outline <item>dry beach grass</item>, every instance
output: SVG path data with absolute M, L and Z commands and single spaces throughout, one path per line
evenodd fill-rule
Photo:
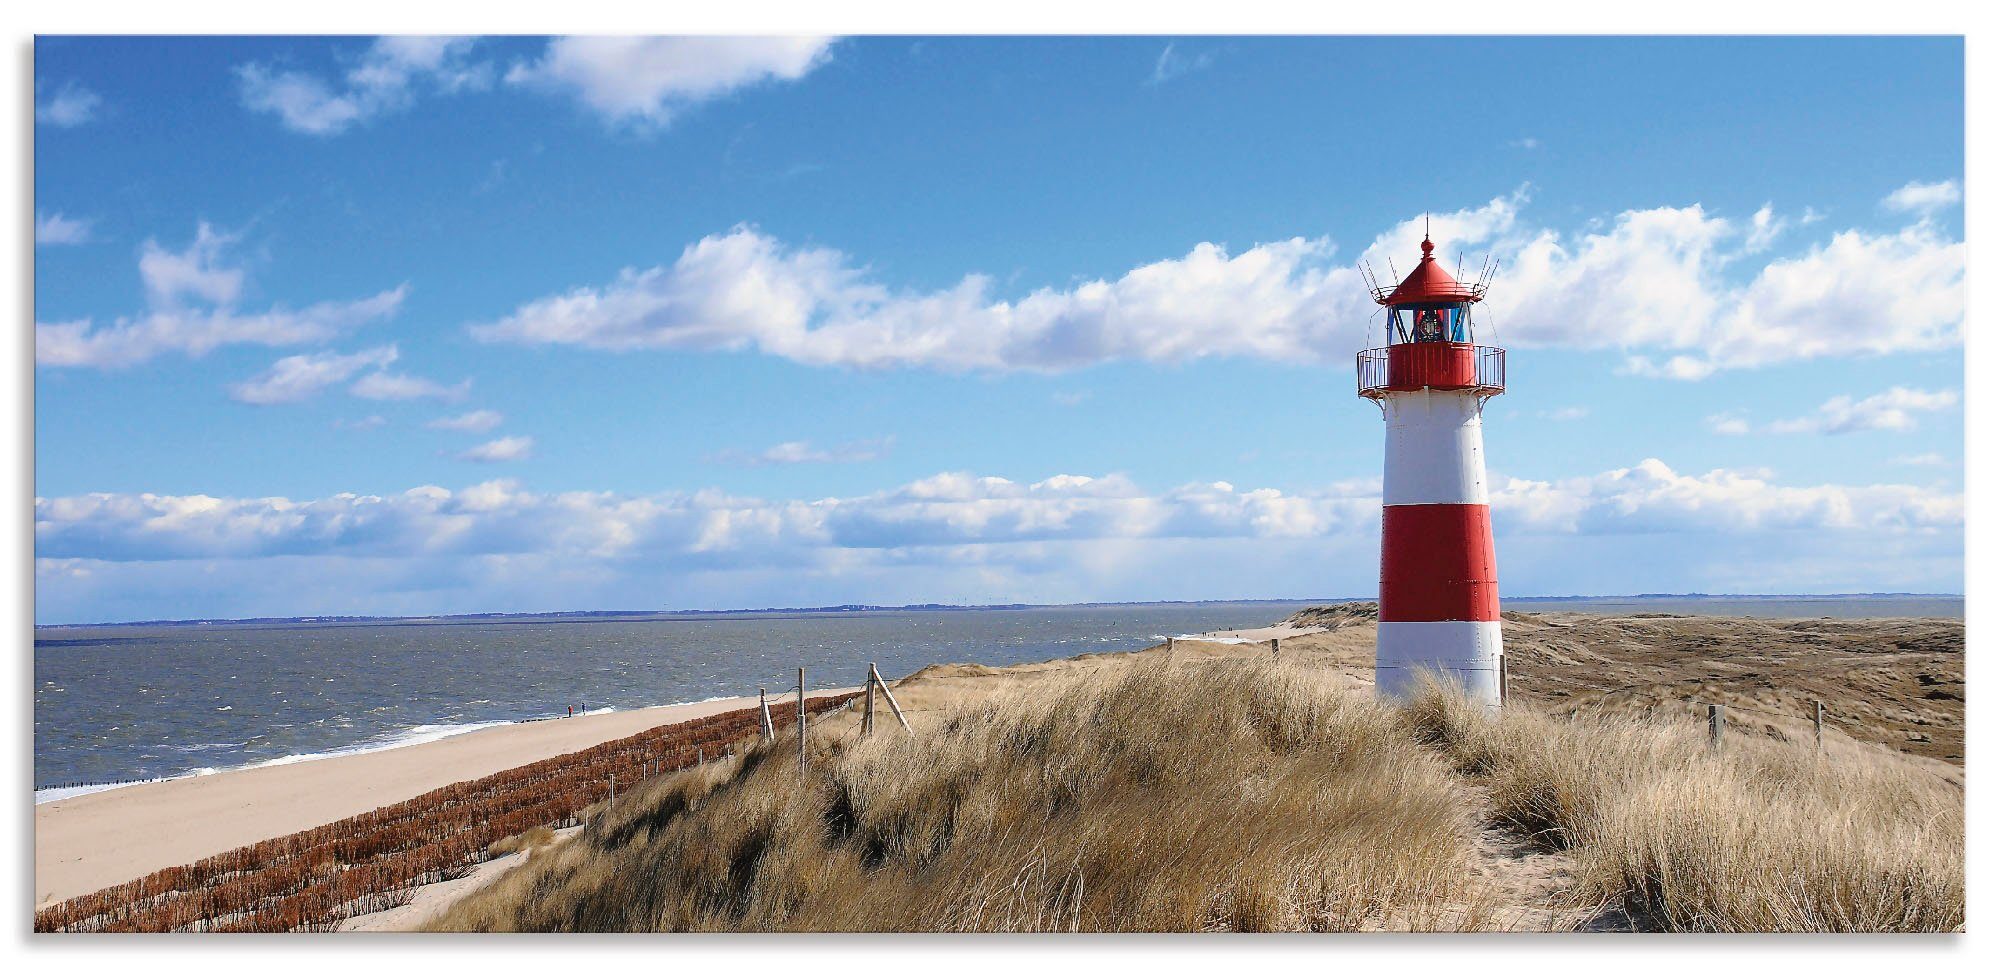
M 1623 928 L 1717 931 L 1954 931 L 1964 922 L 1962 794 L 1957 786 L 1887 749 L 1819 758 L 1778 737 L 1738 735 L 1718 754 L 1685 721 L 1618 710 L 1569 719 L 1519 707 L 1490 719 L 1439 693 L 1400 711 L 1381 707 L 1346 674 L 1312 664 L 1155 655 L 1122 665 L 1088 666 L 1043 688 L 957 708 L 916 734 L 822 737 L 803 778 L 787 742 L 693 773 L 654 780 L 595 816 L 575 840 L 534 854 L 527 864 L 431 923 L 435 930 L 901 930 L 1052 931 L 1571 929 L 1605 909 L 1623 911 Z M 1528 887 L 1503 882 L 1529 868 L 1541 871 Z
M 1420 737 L 1444 752 L 1464 775 L 1490 789 L 1494 815 L 1537 842 L 1572 855 L 1582 893 L 1622 906 L 1642 922 L 1670 930 L 1779 932 L 1802 931 L 1936 932 L 1962 929 L 1965 915 L 1964 815 L 1962 790 L 1890 752 L 1864 752 L 1836 758 L 1802 754 L 1793 744 L 1761 737 L 1733 739 L 1718 751 L 1678 718 L 1620 713 L 1589 715 L 1570 721 L 1516 708 L 1494 718 L 1472 707 L 1457 693 L 1435 689 L 1402 713 Z
M 432 924 L 441 930 L 1069 930 L 1102 931 L 1458 929 L 1485 925 L 1469 867 L 1477 817 L 1440 758 L 1421 748 L 1400 723 L 1317 670 L 1193 662 L 1100 670 L 1029 700 L 975 705 L 912 737 L 884 730 L 865 740 L 821 742 L 804 779 L 786 741 L 722 765 L 649 783 L 595 817 L 572 843 L 534 855 L 526 866 Z

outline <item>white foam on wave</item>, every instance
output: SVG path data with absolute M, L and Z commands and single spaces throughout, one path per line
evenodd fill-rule
M 35 790 L 33 802 L 37 805 L 133 785 L 142 784 L 148 780 L 139 780 L 132 782 L 111 783 L 71 786 Z
M 382 751 L 427 743 L 500 726 L 518 724 L 516 719 L 459 723 L 437 723 L 414 726 L 379 738 L 319 752 L 295 753 L 226 768 L 200 767 L 165 778 L 50 788 L 35 790 L 35 804 L 41 804 L 133 785 L 233 772 Z M 597 716 L 622 711 L 617 706 L 603 706 L 576 713 L 575 717 Z M 710 698 L 680 703 L 668 703 L 659 707 L 699 704 L 723 699 Z M 558 714 L 554 719 L 570 717 Z M 229 743 L 213 743 L 219 747 Z

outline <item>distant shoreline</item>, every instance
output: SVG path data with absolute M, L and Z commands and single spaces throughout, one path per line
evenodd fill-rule
M 506 613 L 492 612 L 418 616 L 319 616 L 137 620 L 118 622 L 73 622 L 34 625 L 35 630 L 113 628 L 290 625 L 416 625 L 445 623 L 474 626 L 484 624 L 551 624 L 635 620 L 780 620 L 792 618 L 904 613 L 1007 611 L 1067 608 L 1103 608 L 1182 605 L 1189 606 L 1278 604 L 1295 605 L 1331 604 L 1373 600 L 1373 596 L 1356 597 L 1174 600 L 1050 603 L 1046 604 L 1012 603 L 983 605 L 916 604 L 887 606 L 849 604 L 819 607 L 698 610 L 609 610 Z M 1891 592 L 1860 592 L 1837 594 L 1755 594 L 1665 593 L 1503 597 L 1503 605 L 1592 602 L 1749 601 L 1842 601 L 1896 599 L 1909 600 L 1964 601 L 1963 593 Z

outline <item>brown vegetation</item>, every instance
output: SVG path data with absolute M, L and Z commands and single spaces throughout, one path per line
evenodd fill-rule
M 614 780 L 622 788 L 636 785 L 644 776 L 693 766 L 701 756 L 716 757 L 760 728 L 757 710 L 740 710 L 663 727 L 473 781 L 455 784 L 383 809 L 166 870 L 36 911 L 36 931 L 247 931 L 327 930 L 346 917 L 405 903 L 416 887 L 465 874 L 471 864 L 490 858 L 489 845 L 535 828 L 572 820 L 607 795 Z M 816 715 L 845 701 L 849 696 L 810 699 L 807 713 Z M 797 715 L 791 704 L 772 707 L 775 719 L 788 722 Z
M 525 866 L 449 910 L 431 929 L 548 931 L 757 930 L 947 931 L 1060 930 L 1108 931 L 1447 929 L 1484 926 L 1484 908 L 1470 874 L 1477 817 L 1439 757 L 1418 746 L 1400 722 L 1319 670 L 1227 662 L 1137 663 L 1084 673 L 1019 701 L 966 706 L 913 737 L 887 731 L 818 742 L 803 778 L 790 743 L 782 741 L 723 764 L 651 782 L 594 817 L 574 840 L 533 854 Z
M 1766 619 L 1703 616 L 1539 614 L 1508 613 L 1504 631 L 1515 696 L 1551 711 L 1606 709 L 1635 713 L 1681 699 L 1728 704 L 1733 718 L 1768 734 L 1784 732 L 1796 737 L 1815 700 L 1826 704 L 1827 726 L 1853 739 L 1963 767 L 1965 622 L 1946 618 Z
M 1310 647 L 1291 650 L 1276 666 L 1259 650 L 1215 646 L 1168 659 L 1163 649 L 1119 664 L 1038 665 L 1005 702 L 962 704 L 913 736 L 824 731 L 803 778 L 788 742 L 647 784 L 593 817 L 576 838 L 548 849 L 428 925 L 433 930 L 622 931 L 685 930 L 1116 931 L 1574 928 L 1607 907 L 1595 926 L 1708 931 L 1958 930 L 1964 918 L 1963 804 L 1960 789 L 1915 758 L 1851 743 L 1833 756 L 1763 733 L 1733 734 L 1717 753 L 1691 718 L 1608 710 L 1574 720 L 1519 706 L 1492 720 L 1442 696 L 1388 710 Z M 1546 873 L 1527 891 L 1498 881 L 1491 867 L 1500 853 L 1543 857 L 1519 864 Z
M 1569 723 L 1538 712 L 1510 709 L 1496 718 L 1474 708 L 1455 692 L 1435 690 L 1402 713 L 1417 733 L 1446 754 L 1459 769 L 1490 790 L 1495 816 L 1546 847 L 1572 856 L 1581 890 L 1662 929 L 1708 931 L 1948 931 L 1962 929 L 1965 914 L 1964 813 L 1962 790 L 1894 752 L 1854 750 L 1829 758 L 1778 740 L 1733 738 L 1717 751 L 1681 717 L 1616 713 L 1589 714 Z

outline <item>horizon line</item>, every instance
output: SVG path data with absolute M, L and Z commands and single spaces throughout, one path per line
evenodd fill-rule
M 496 620 L 513 619 L 639 618 L 667 616 L 835 614 L 839 613 L 930 610 L 962 611 L 1076 607 L 1107 607 L 1147 605 L 1290 604 L 1346 603 L 1376 600 L 1375 596 L 1200 599 L 1170 599 L 1036 603 L 948 604 L 933 602 L 884 605 L 849 603 L 819 606 L 718 609 L 594 609 L 530 612 L 474 612 L 422 615 L 306 615 L 233 618 L 154 618 L 117 621 L 35 623 L 35 631 L 75 628 L 226 624 L 416 622 L 476 619 Z M 1651 592 L 1643 593 L 1595 595 L 1502 595 L 1501 601 L 1568 601 L 1658 599 L 1835 599 L 1865 597 L 1964 598 L 1964 592 L 1707 593 L 1702 592 Z

